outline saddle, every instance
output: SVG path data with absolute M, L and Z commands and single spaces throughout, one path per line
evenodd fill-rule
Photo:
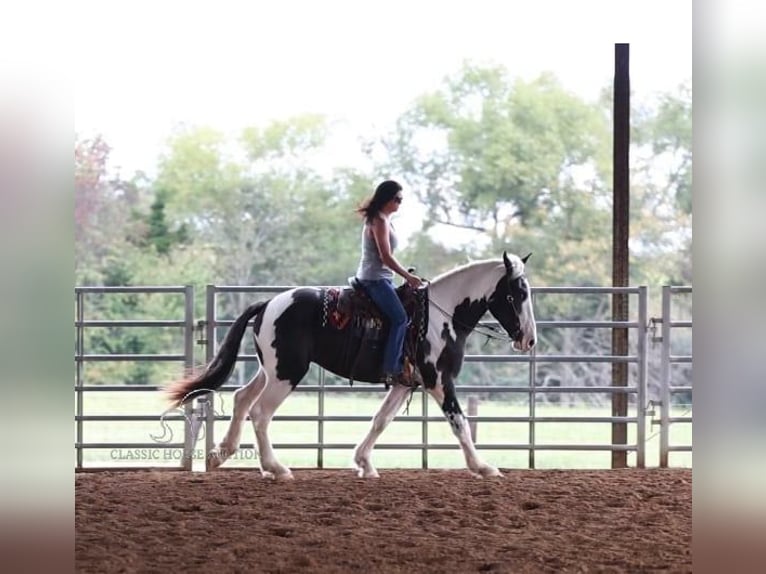
M 362 355 L 368 354 L 363 352 L 364 347 L 380 348 L 381 353 L 388 330 L 388 321 L 371 298 L 362 284 L 356 277 L 349 277 L 347 287 L 326 289 L 324 294 L 322 324 L 326 328 L 345 333 L 360 347 L 351 370 L 351 379 L 353 383 L 354 368 Z M 417 365 L 416 356 L 420 344 L 425 338 L 428 326 L 428 288 L 412 289 L 406 283 L 396 288 L 396 292 L 404 308 L 408 318 L 408 325 L 403 348 L 404 355 L 411 365 Z

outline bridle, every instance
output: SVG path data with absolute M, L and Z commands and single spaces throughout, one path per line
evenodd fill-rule
M 506 301 L 509 303 L 515 314 L 517 319 L 519 319 L 519 326 L 511 333 L 510 338 L 514 342 L 521 338 L 522 334 L 520 322 L 521 313 L 517 308 L 515 304 L 515 300 L 512 294 L 506 294 Z M 520 278 L 525 276 L 521 275 Z
M 435 301 L 429 298 L 429 302 L 435 306 L 444 316 L 450 319 L 454 323 L 461 326 L 471 332 L 475 332 L 485 336 L 489 339 L 504 341 L 517 342 L 522 336 L 521 326 L 519 325 L 509 336 L 504 334 L 501 327 L 487 324 L 484 328 L 488 329 L 493 332 L 486 332 L 479 329 L 478 324 L 472 327 L 458 320 Z M 522 316 L 515 304 L 515 299 L 510 292 L 505 297 L 518 319 Z M 515 279 L 525 278 L 524 273 Z
M 512 282 L 524 280 L 528 283 L 526 276 L 524 273 L 513 279 L 509 279 L 508 282 L 509 293 L 504 297 L 511 307 L 520 325 L 510 334 L 511 341 L 515 342 L 521 339 L 523 335 L 520 322 L 521 317 L 521 313 L 515 302 L 515 298 L 510 291 L 510 286 Z

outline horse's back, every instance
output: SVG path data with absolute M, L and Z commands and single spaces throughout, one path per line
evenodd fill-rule
M 298 287 L 278 294 L 269 302 L 259 333 L 256 329 L 256 341 L 268 368 L 274 366 L 279 380 L 290 380 L 295 386 L 307 372 L 311 363 L 315 363 L 335 375 L 361 382 L 378 382 L 382 375 L 382 362 L 388 325 L 373 322 L 378 327 L 365 327 L 369 313 L 378 313 L 370 308 L 358 315 L 361 310 L 354 306 L 352 320 L 338 321 L 334 315 L 338 310 L 339 290 L 311 287 Z
M 280 293 L 273 297 L 269 302 L 265 311 L 260 332 L 256 333 L 259 344 L 271 345 L 282 336 L 292 337 L 312 326 L 317 321 L 321 307 L 321 289 L 309 287 L 297 287 Z

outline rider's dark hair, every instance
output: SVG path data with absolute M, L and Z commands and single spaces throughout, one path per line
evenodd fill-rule
M 381 210 L 385 204 L 395 197 L 398 192 L 402 191 L 402 186 L 397 182 L 393 180 L 386 180 L 378 185 L 373 195 L 362 203 L 357 209 L 356 212 L 362 215 L 367 223 L 371 223 Z

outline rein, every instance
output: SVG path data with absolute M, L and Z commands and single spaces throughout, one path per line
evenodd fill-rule
M 454 318 L 454 315 L 448 312 L 431 298 L 430 303 L 434 305 L 443 315 L 453 321 L 453 323 L 457 324 L 469 330 L 469 332 L 475 332 L 490 339 L 514 343 L 514 339 L 504 334 L 500 331 L 501 327 L 491 326 L 484 327 L 494 332 L 485 332 L 479 329 L 478 324 L 476 326 L 472 327 Z M 515 304 L 514 306 L 514 312 L 515 310 Z M 494 333 L 500 333 L 499 335 Z

